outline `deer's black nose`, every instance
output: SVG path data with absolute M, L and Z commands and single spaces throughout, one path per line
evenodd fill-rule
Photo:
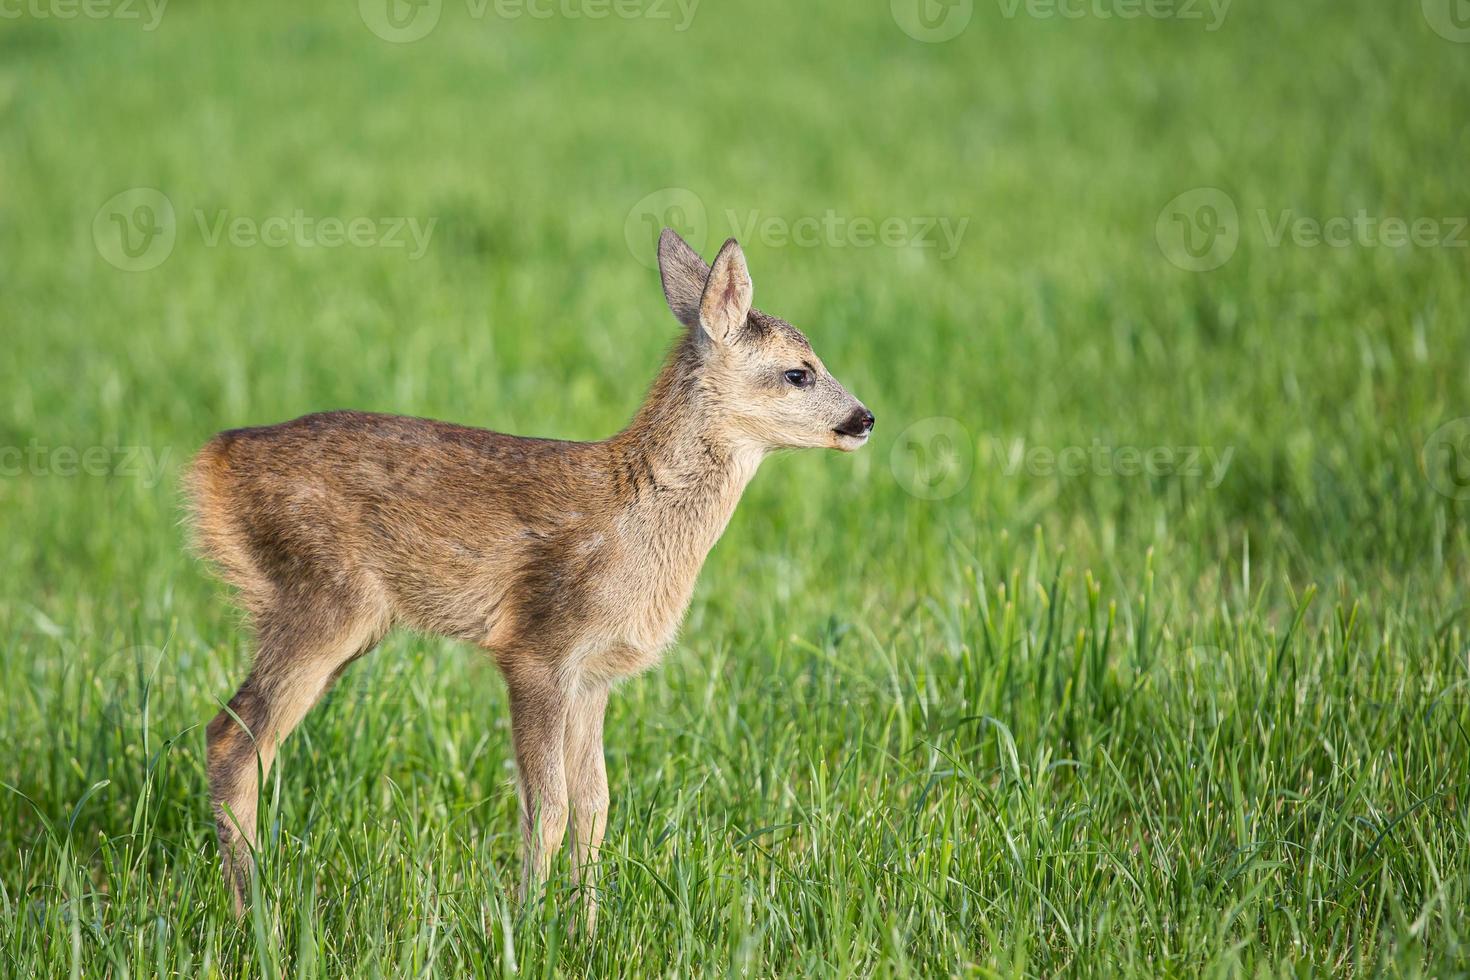
M 858 437 L 868 434 L 873 428 L 875 424 L 875 419 L 872 413 L 864 408 L 859 408 L 852 413 L 844 423 L 835 430 L 838 434 L 854 437 Z

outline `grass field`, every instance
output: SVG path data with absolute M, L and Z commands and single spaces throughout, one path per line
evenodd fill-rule
M 533 6 L 436 0 L 388 21 L 380 4 L 32 2 L 0 19 L 0 658 L 0 974 L 11 976 L 912 975 L 1442 975 L 1470 970 L 1470 530 L 1470 232 L 1465 231 L 1470 49 L 1449 2 L 1243 3 L 1129 18 L 1130 2 L 913 4 L 558 0 Z M 787 454 L 766 463 L 706 567 L 680 641 L 659 670 L 620 687 L 607 719 L 611 809 L 602 922 L 594 943 L 568 933 L 565 868 L 539 902 L 517 908 L 515 796 L 504 688 L 481 654 L 433 639 L 397 634 L 353 670 L 288 742 L 266 788 L 259 900 L 238 925 L 219 879 L 205 784 L 203 726 L 247 672 L 249 646 L 225 592 L 186 551 L 178 493 L 180 467 L 212 432 L 341 406 L 436 417 L 520 433 L 600 439 L 629 419 L 676 329 L 647 262 L 656 225 L 675 222 L 709 255 L 732 233 L 747 247 L 760 306 L 802 325 L 829 366 L 878 416 L 875 441 L 859 455 Z

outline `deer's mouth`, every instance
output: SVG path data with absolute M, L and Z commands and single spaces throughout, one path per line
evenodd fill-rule
M 834 427 L 833 432 L 837 447 L 849 451 L 859 448 L 866 442 L 875 424 L 873 413 L 859 405 L 841 425 Z

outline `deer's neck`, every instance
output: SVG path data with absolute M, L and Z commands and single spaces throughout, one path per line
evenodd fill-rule
M 692 549 L 707 551 L 723 530 L 764 454 L 760 447 L 732 440 L 714 408 L 712 394 L 701 385 L 700 353 L 688 337 L 672 353 L 632 423 L 611 441 L 619 460 L 629 511 L 657 522 L 650 530 L 662 537 L 686 541 Z

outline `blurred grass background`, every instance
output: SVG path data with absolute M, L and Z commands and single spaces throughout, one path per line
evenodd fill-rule
M 926 44 L 902 30 L 903 4 L 716 3 L 642 5 L 643 16 L 510 16 L 446 0 L 426 37 L 395 44 L 374 33 L 378 6 L 169 2 L 160 15 L 62 17 L 58 0 L 0 20 L 0 445 L 26 455 L 1 478 L 0 634 L 7 682 L 0 732 L 0 900 L 13 972 L 557 973 L 1168 973 L 1463 969 L 1467 856 L 1466 502 L 1448 494 L 1435 432 L 1470 413 L 1470 248 L 1270 244 L 1280 216 L 1433 218 L 1445 235 L 1466 215 L 1470 48 L 1435 31 L 1434 3 L 1233 4 L 1213 31 L 1205 18 L 1059 17 L 978 1 L 955 38 Z M 880 421 L 874 443 L 857 456 L 788 455 L 767 463 L 707 566 L 682 640 L 661 671 L 625 686 L 608 719 L 613 810 L 608 907 L 596 945 L 562 938 L 557 902 L 514 910 L 514 801 L 502 690 L 475 653 L 429 639 L 396 636 L 354 673 L 285 747 L 256 917 L 236 928 L 216 877 L 198 727 L 243 677 L 249 647 L 220 589 L 184 551 L 175 477 L 212 432 L 340 406 L 430 416 L 524 434 L 600 439 L 629 419 L 676 329 L 638 241 L 664 217 L 682 222 L 706 255 L 753 218 L 783 226 L 833 213 L 849 224 L 809 246 L 745 236 L 759 306 L 792 320 Z M 256 222 L 294 215 L 434 220 L 427 249 L 209 244 L 219 213 Z M 1228 450 L 1224 477 L 1015 471 L 1007 452 L 1089 446 Z M 1238 248 L 1221 268 L 1194 273 L 1169 262 L 1156 230 L 1168 202 L 1197 187 L 1219 188 L 1238 209 Z M 178 217 L 172 250 L 154 269 L 118 269 L 92 231 L 100 209 L 131 187 L 165 195 Z M 855 245 L 849 222 L 933 219 L 964 230 L 955 249 Z M 64 475 L 55 448 L 105 448 L 110 476 Z M 158 481 L 125 473 L 126 446 L 161 464 Z

